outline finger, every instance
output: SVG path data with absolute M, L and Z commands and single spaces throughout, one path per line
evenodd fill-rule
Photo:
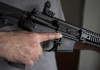
M 48 40 L 57 39 L 62 37 L 62 34 L 60 33 L 41 33 L 40 36 L 40 42 Z
M 28 63 L 25 64 L 29 67 L 30 67 L 34 64 L 33 60 L 29 60 Z
M 22 64 L 23 62 L 26 66 L 30 67 L 34 64 L 33 60 L 30 59 L 22 61 Z
M 38 48 L 36 48 L 31 57 L 32 60 L 36 60 L 43 54 L 43 50 L 41 46 L 40 45 L 39 43 Z

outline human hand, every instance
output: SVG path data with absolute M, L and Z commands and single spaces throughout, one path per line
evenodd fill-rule
M 22 32 L 0 32 L 0 57 L 2 57 L 8 60 L 9 61 L 20 63 L 24 64 L 28 66 L 32 66 L 37 59 L 38 59 L 41 54 L 42 56 L 42 48 L 40 44 L 42 42 L 48 40 L 60 38 L 63 36 L 59 33 L 36 33 L 24 31 L 20 31 Z

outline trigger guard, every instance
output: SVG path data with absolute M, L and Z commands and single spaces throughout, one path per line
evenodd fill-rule
M 46 41 L 42 42 L 42 47 L 44 51 L 53 51 L 54 49 L 54 42 L 50 40 L 48 41 Z

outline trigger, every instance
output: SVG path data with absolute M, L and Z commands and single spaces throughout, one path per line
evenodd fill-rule
M 41 43 L 42 47 L 44 51 L 53 51 L 52 48 L 53 50 L 54 44 L 52 40 L 48 40 L 50 41 L 45 41 Z

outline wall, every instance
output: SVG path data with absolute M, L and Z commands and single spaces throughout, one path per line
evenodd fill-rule
M 83 25 L 81 24 L 80 24 L 82 19 L 80 15 L 81 15 L 81 0 L 61 0 L 62 7 L 66 21 L 70 23 L 71 24 L 73 24 L 80 27 Z
M 85 8 L 84 15 L 83 24 L 83 28 L 85 28 L 95 32 L 100 33 L 100 0 L 85 0 Z M 100 70 L 100 53 L 98 53 L 93 51 L 83 50 L 85 51 L 81 51 L 80 60 L 79 66 L 79 70 Z

